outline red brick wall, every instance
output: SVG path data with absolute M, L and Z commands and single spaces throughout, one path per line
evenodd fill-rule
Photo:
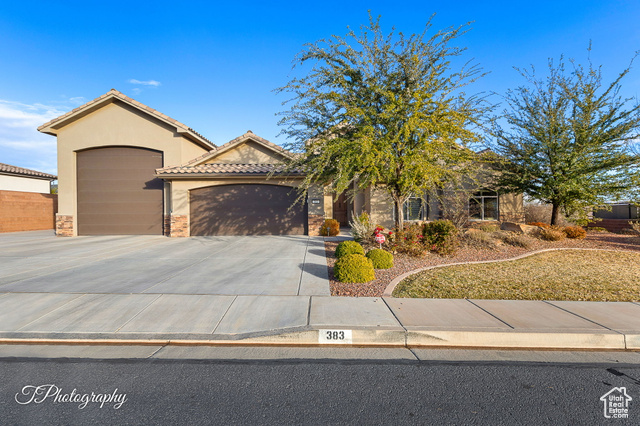
M 9 232 L 54 229 L 55 215 L 57 211 L 57 206 L 58 196 L 54 194 L 45 194 L 11 191 L 0 191 L 0 233 L 5 232 Z

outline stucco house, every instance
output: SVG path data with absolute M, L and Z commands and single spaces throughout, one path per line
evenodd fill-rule
M 32 193 L 51 194 L 51 182 L 56 180 L 57 176 L 42 172 L 6 164 L 0 162 L 0 190 L 5 191 L 15 191 Z
M 0 163 L 0 232 L 14 232 L 53 229 L 55 212 L 57 208 L 57 195 L 51 193 L 51 182 L 57 179 L 55 175 L 11 165 Z
M 393 222 L 393 207 L 383 192 L 371 190 L 360 192 L 351 201 L 340 195 L 334 203 L 333 194 L 327 193 L 320 187 L 311 188 L 305 201 L 293 204 L 298 197 L 296 189 L 304 176 L 294 173 L 269 175 L 292 154 L 250 131 L 219 147 L 189 127 L 113 89 L 107 93 L 39 127 L 39 131 L 57 137 L 59 207 L 56 222 L 57 234 L 63 236 L 123 234 L 153 234 L 180 237 L 204 235 L 233 235 L 296 234 L 317 235 L 325 218 L 335 218 L 345 224 L 353 213 L 370 212 L 374 221 L 389 227 Z M 510 205 L 496 194 L 494 217 L 499 219 L 501 204 Z M 491 204 L 488 196 L 479 198 L 481 203 Z M 415 210 L 415 200 L 410 202 L 408 208 Z M 420 215 L 430 209 L 418 208 Z M 438 213 L 431 210 L 432 217 Z

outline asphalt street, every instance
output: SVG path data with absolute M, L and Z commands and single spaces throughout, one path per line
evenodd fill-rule
M 505 424 L 638 424 L 640 417 L 640 365 L 617 362 L 615 353 L 600 357 L 598 362 L 535 362 L 499 359 L 504 355 L 488 352 L 472 361 L 451 361 L 459 356 L 442 356 L 442 360 L 390 359 L 333 359 L 329 356 L 316 355 L 318 359 L 252 359 L 231 355 L 225 359 L 115 359 L 8 357 L 0 358 L 0 411 L 2 424 L 136 424 L 269 424 L 385 424 Z M 615 387 L 624 387 L 632 400 L 629 406 L 629 420 L 605 419 L 600 398 Z M 595 359 L 593 354 L 586 353 L 581 359 Z

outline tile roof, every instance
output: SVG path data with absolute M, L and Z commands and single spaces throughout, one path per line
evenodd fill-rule
M 284 164 L 240 164 L 218 163 L 211 163 L 194 166 L 184 166 L 168 167 L 156 169 L 157 176 L 183 175 L 266 175 L 273 172 L 278 173 L 284 170 Z M 293 171 L 285 173 L 288 175 L 301 175 L 301 171 Z
M 289 151 L 255 134 L 250 129 L 246 133 L 222 145 L 217 147 L 186 163 L 185 166 L 189 166 L 206 160 L 207 159 L 215 156 L 239 144 L 248 140 L 252 140 L 278 153 L 287 158 L 290 158 L 293 154 Z
M 48 179 L 49 180 L 56 180 L 57 176 L 29 169 L 14 166 L 2 163 L 0 163 L 0 174 L 4 174 L 20 176 L 28 176 Z
M 110 98 L 117 98 L 165 122 L 169 123 L 179 129 L 196 137 L 210 146 L 216 147 L 215 144 L 188 126 L 172 118 L 125 95 L 121 92 L 112 88 L 109 92 L 82 105 L 38 127 L 38 131 L 42 131 L 49 127 L 53 126 L 67 118 Z

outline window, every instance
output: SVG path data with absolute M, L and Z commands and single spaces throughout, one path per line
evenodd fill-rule
M 410 197 L 404 204 L 403 209 L 404 219 L 409 221 L 414 220 L 423 220 L 426 216 L 426 204 L 422 198 L 416 197 Z
M 469 215 L 472 220 L 499 220 L 498 196 L 497 192 L 488 190 L 484 190 L 474 193 L 469 202 Z

